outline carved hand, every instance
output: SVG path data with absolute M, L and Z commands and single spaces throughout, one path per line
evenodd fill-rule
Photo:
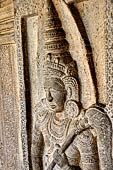
M 68 164 L 68 160 L 67 159 L 66 154 L 61 152 L 61 149 L 57 149 L 54 153 L 53 155 L 54 161 L 62 170 L 81 170 L 81 168 L 79 167 L 74 167 L 73 165 L 73 167 Z
M 68 165 L 68 161 L 65 153 L 62 153 L 60 149 L 57 149 L 54 153 L 53 155 L 54 161 L 60 168 L 62 168 L 67 165 Z

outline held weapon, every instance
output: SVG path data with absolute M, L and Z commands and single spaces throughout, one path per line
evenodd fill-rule
M 78 134 L 79 134 L 84 130 L 88 129 L 90 126 L 88 123 L 87 119 L 85 116 L 83 120 L 82 118 L 79 122 L 78 121 L 75 128 L 77 129 L 72 130 L 72 131 L 67 137 L 65 141 L 61 147 L 61 152 L 64 153 L 65 151 L 73 141 Z M 47 169 L 48 170 L 53 170 L 54 166 L 55 168 L 56 163 L 53 161 L 55 160 L 53 160 Z

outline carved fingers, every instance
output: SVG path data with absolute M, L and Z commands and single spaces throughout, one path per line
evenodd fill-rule
M 60 149 L 57 149 L 54 153 L 53 155 L 54 161 L 60 168 L 62 168 L 66 165 L 68 165 L 68 161 L 65 153 L 62 153 Z

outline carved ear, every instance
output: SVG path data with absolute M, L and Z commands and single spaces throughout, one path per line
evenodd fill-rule
M 66 100 L 65 106 L 66 116 L 67 114 L 68 118 L 74 119 L 75 118 L 79 115 L 80 111 L 77 103 L 75 100 L 68 100 L 67 102 Z
M 67 91 L 67 100 L 74 100 L 78 102 L 79 102 L 79 94 L 78 83 L 76 79 L 76 78 L 69 76 L 67 76 L 62 79 L 64 83 L 66 91 Z

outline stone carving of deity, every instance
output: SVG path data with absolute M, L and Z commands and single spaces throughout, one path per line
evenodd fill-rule
M 59 170 L 112 170 L 112 151 L 111 147 L 112 131 L 111 123 L 107 115 L 104 111 L 104 109 L 96 104 L 92 106 L 87 110 L 83 109 L 80 103 L 80 99 L 79 78 L 77 72 L 77 67 L 70 54 L 68 44 L 65 38 L 65 34 L 62 28 L 62 26 L 55 8 L 51 0 L 46 0 L 45 5 L 44 36 L 44 47 L 43 47 L 45 55 L 44 60 L 43 74 L 44 82 L 44 88 L 46 97 L 39 102 L 35 107 L 33 131 L 32 140 L 32 160 L 33 170 L 53 170 Z M 95 135 L 92 130 L 95 130 Z

